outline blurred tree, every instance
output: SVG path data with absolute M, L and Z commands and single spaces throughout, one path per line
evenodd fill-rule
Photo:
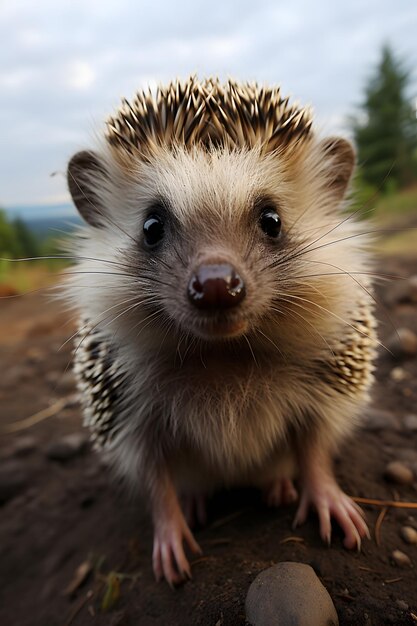
M 410 74 L 404 67 L 403 62 L 396 57 L 388 45 L 382 48 L 381 59 L 365 90 L 365 98 L 361 108 L 361 114 L 355 117 L 352 124 L 358 152 L 358 160 L 361 167 L 363 180 L 370 185 L 388 190 L 393 187 L 404 186 L 416 180 L 417 174 L 414 154 L 417 146 L 417 125 L 416 110 L 411 103 L 408 94 Z
M 5 258 L 18 258 L 22 252 L 20 244 L 13 225 L 8 221 L 4 211 L 0 209 L 0 257 Z
M 38 240 L 32 231 L 30 230 L 22 219 L 18 217 L 13 220 L 12 225 L 14 229 L 15 235 L 18 241 L 20 248 L 22 254 L 27 257 L 35 257 L 40 255 L 40 248 Z

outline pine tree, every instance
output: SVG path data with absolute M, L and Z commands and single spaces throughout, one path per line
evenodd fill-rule
M 37 257 L 40 253 L 39 244 L 36 237 L 21 218 L 18 217 L 13 220 L 12 225 L 14 229 L 16 237 L 19 243 L 22 254 L 29 257 Z
M 352 123 L 358 152 L 358 160 L 361 167 L 363 180 L 367 183 L 379 188 L 386 188 L 392 186 L 404 186 L 416 180 L 416 167 L 413 159 L 417 146 L 417 123 L 416 112 L 411 103 L 408 93 L 410 75 L 401 60 L 397 59 L 389 46 L 383 46 L 381 58 L 375 73 L 371 78 L 365 90 L 365 99 L 361 108 L 363 113 Z

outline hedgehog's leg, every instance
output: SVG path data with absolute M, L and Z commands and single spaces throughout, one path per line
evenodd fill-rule
M 193 553 L 201 554 L 201 549 L 195 540 L 184 518 L 173 483 L 169 477 L 165 476 L 159 483 L 153 494 L 152 501 L 152 514 L 154 525 L 153 568 L 155 576 L 158 581 L 164 577 L 171 586 L 181 583 L 187 578 L 191 578 L 191 569 L 184 551 L 184 542 Z
M 324 450 L 322 446 L 303 442 L 302 457 L 300 453 L 300 471 L 301 493 L 299 506 L 294 521 L 294 527 L 303 523 L 306 519 L 309 507 L 313 506 L 317 512 L 319 520 L 321 538 L 329 545 L 331 541 L 331 518 L 335 518 L 345 534 L 344 546 L 350 549 L 356 548 L 360 550 L 361 540 L 365 536 L 369 538 L 369 533 L 367 525 L 364 519 L 364 513 L 354 501 L 341 490 L 336 481 L 332 468 L 331 455 Z
M 277 478 L 270 482 L 263 490 L 264 499 L 268 506 L 275 507 L 290 504 L 296 501 L 298 497 L 297 492 L 291 479 L 280 477 L 282 478 Z

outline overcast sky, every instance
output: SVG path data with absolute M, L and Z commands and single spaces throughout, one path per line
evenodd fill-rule
M 0 204 L 8 208 L 21 204 L 54 204 L 68 201 L 63 173 L 68 159 L 77 150 L 91 145 L 106 116 L 114 110 L 122 96 L 131 97 L 137 88 L 196 72 L 199 76 L 214 75 L 281 84 L 283 90 L 304 104 L 312 104 L 320 123 L 331 131 L 346 128 L 345 119 L 360 101 L 363 87 L 378 59 L 381 45 L 388 41 L 413 71 L 415 92 L 417 97 L 417 0 L 295 0 L 284 2 L 277 0 L 164 0 L 131 0 L 0 0 Z M 56 170 L 62 174 L 51 177 Z

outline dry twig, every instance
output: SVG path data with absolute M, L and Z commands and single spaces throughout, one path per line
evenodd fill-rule
M 382 523 L 388 510 L 388 507 L 383 507 L 385 508 L 382 508 L 378 516 L 375 526 L 375 541 L 378 547 L 379 547 L 381 543 L 380 538 L 380 532 Z
M 70 398 L 66 397 L 58 400 L 50 406 L 38 412 L 31 416 L 13 423 L 6 424 L 0 428 L 0 434 L 8 434 L 24 430 L 50 417 L 52 417 L 61 411 L 66 405 Z

